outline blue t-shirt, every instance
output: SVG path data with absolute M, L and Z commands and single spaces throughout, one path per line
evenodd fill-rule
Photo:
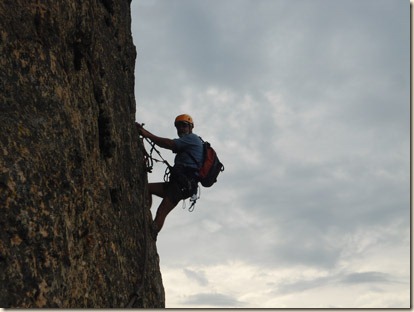
M 182 165 L 186 167 L 196 168 L 200 168 L 203 158 L 203 143 L 199 137 L 199 136 L 193 133 L 191 133 L 179 138 L 173 140 L 175 144 L 175 149 L 172 151 L 177 154 L 174 161 L 175 165 Z M 195 162 L 188 154 L 189 153 L 194 157 L 197 162 L 197 165 Z

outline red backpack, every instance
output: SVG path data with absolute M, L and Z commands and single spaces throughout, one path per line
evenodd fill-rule
M 200 138 L 203 143 L 203 161 L 201 166 L 199 170 L 199 180 L 203 187 L 211 187 L 216 181 L 217 183 L 217 178 L 220 172 L 224 171 L 224 165 L 220 161 L 215 151 L 211 146 L 209 142 L 205 142 L 200 136 Z M 199 164 L 191 154 L 188 154 L 197 164 Z

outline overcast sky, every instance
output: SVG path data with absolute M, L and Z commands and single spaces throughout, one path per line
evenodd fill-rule
M 181 201 L 169 215 L 157 243 L 168 308 L 408 308 L 410 300 L 410 6 L 407 0 L 132 0 L 132 30 L 137 52 L 135 84 L 137 121 L 145 123 L 147 129 L 157 135 L 172 138 L 177 137 L 173 122 L 178 114 L 189 113 L 195 121 L 194 132 L 212 144 L 226 168 L 213 188 L 203 188 L 194 212 L 183 209 Z M 157 163 L 149 178 L 150 182 L 162 181 L 165 167 Z M 174 155 L 169 150 L 161 150 L 163 157 L 172 163 Z M 154 200 L 152 214 L 160 202 Z

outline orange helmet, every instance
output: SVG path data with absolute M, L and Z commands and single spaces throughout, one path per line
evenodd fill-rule
M 178 122 L 184 122 L 188 123 L 192 126 L 194 126 L 193 120 L 191 116 L 187 114 L 182 114 L 178 116 L 175 119 L 174 125 L 175 124 Z

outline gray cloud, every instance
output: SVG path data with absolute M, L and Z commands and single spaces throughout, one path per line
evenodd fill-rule
M 186 269 L 184 269 L 184 272 L 186 276 L 190 279 L 194 280 L 201 286 L 207 286 L 209 282 L 208 283 L 208 279 L 205 276 L 204 272 L 197 272 L 192 270 Z
M 213 307 L 232 308 L 243 307 L 246 303 L 238 301 L 235 297 L 223 294 L 215 293 L 199 293 L 201 294 L 192 295 L 185 299 L 183 303 L 188 306 L 196 307 L 197 306 L 209 306 Z
M 341 279 L 341 283 L 348 284 L 370 283 L 389 283 L 393 281 L 393 278 L 388 274 L 380 272 L 361 272 L 357 273 L 352 273 L 345 276 Z
M 309 279 L 304 279 L 291 283 L 290 282 L 277 284 L 276 290 L 272 291 L 274 295 L 281 295 L 290 293 L 303 292 L 312 289 L 328 287 L 333 287 L 336 285 L 348 286 L 350 284 L 369 284 L 373 286 L 378 286 L 382 284 L 400 283 L 387 273 L 371 271 L 373 272 L 365 272 L 345 273 L 341 272 L 333 275 L 326 276 Z

